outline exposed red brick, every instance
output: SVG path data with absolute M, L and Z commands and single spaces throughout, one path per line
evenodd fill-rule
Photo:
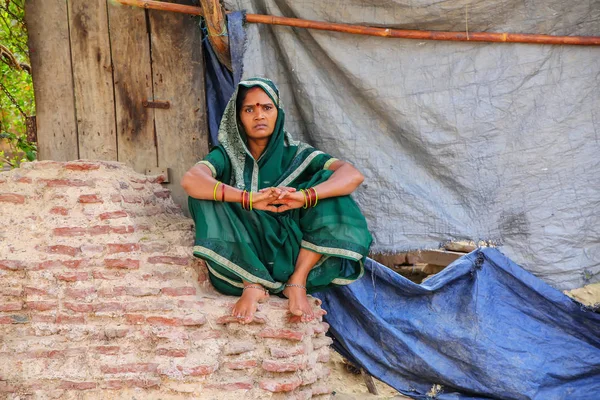
M 12 271 L 19 270 L 24 268 L 24 263 L 20 261 L 12 260 L 0 260 L 0 270 L 5 270 Z
M 59 389 L 70 390 L 87 390 L 94 389 L 97 387 L 97 383 L 93 382 L 77 382 L 67 381 L 63 380 L 58 386 Z
M 125 194 L 121 196 L 122 201 L 129 204 L 142 204 L 143 202 L 142 196 Z
M 109 234 L 111 231 L 111 227 L 107 225 L 97 225 L 99 226 L 94 226 L 87 229 L 87 232 L 91 235 L 98 235 Z
M 55 274 L 55 277 L 59 280 L 70 282 L 80 281 L 84 281 L 89 279 L 89 275 L 88 272 L 65 272 L 63 273 L 59 273 Z
M 155 256 L 147 258 L 150 264 L 163 264 L 176 265 L 187 266 L 190 261 L 190 257 L 181 257 L 161 256 Z
M 295 341 L 301 341 L 304 337 L 304 332 L 299 331 L 295 331 L 287 329 L 280 329 L 266 328 L 261 331 L 258 334 L 259 337 L 267 338 L 271 338 L 284 339 Z
M 17 181 L 15 182 L 19 183 L 23 183 L 28 184 L 32 183 L 32 179 L 28 177 L 21 177 L 15 180 Z
M 123 218 L 128 216 L 127 212 L 120 210 L 119 211 L 107 212 L 99 214 L 100 221 L 101 220 L 116 219 Z
M 156 354 L 160 356 L 177 357 L 185 357 L 187 354 L 188 350 L 186 349 L 164 348 L 157 348 L 156 350 Z
M 86 244 L 87 245 L 82 245 L 80 248 L 82 253 L 87 256 L 100 254 L 104 252 L 104 246 L 100 245 Z
M 127 274 L 126 272 L 116 271 L 94 270 L 92 271 L 92 275 L 94 279 L 103 280 L 121 280 Z
M 115 302 L 108 302 L 104 303 L 98 303 L 94 304 L 94 310 L 95 312 L 116 311 L 123 311 L 124 307 L 123 303 Z
M 110 232 L 116 234 L 127 234 L 135 232 L 136 230 L 137 229 L 132 226 L 111 226 L 110 228 Z
M 182 325 L 187 326 L 200 326 L 205 324 L 207 320 L 205 316 L 201 315 L 196 315 L 198 316 L 194 316 L 186 317 L 182 318 Z
M 134 314 L 125 314 L 125 317 L 128 323 L 133 324 L 142 324 L 144 323 L 146 319 L 144 315 Z
M 273 360 L 264 360 L 262 364 L 262 368 L 267 371 L 272 372 L 292 372 L 304 369 L 306 368 L 306 361 L 293 362 L 289 361 Z
M 163 183 L 166 179 L 165 175 L 155 175 L 157 176 L 149 177 L 147 178 L 148 182 L 153 183 Z
M 151 316 L 153 317 L 147 317 L 146 322 L 152 325 L 156 325 L 177 326 L 181 326 L 182 324 L 182 320 L 178 318 L 172 318 L 156 316 Z
M 87 303 L 78 303 L 64 302 L 63 305 L 65 308 L 76 312 L 93 312 L 94 310 L 94 305 Z
M 288 392 L 292 391 L 301 385 L 302 381 L 298 378 L 293 379 L 278 380 L 274 379 L 264 379 L 259 382 L 259 387 L 264 390 L 272 392 Z
M 135 286 L 137 287 L 125 287 L 125 293 L 130 296 L 134 296 L 139 297 L 143 296 L 156 295 L 160 292 L 160 288 L 143 287 L 139 287 Z
M 212 383 L 208 383 L 204 385 L 205 388 L 210 389 L 216 389 L 224 391 L 244 390 L 248 390 L 253 388 L 253 383 L 249 381 L 242 381 L 238 382 L 234 382 Z
M 81 162 L 69 162 L 64 165 L 64 168 L 68 170 L 83 171 L 96 170 L 100 168 L 100 165 L 91 163 Z
M 76 255 L 81 252 L 80 248 L 76 247 L 69 246 L 63 245 L 52 245 L 54 246 L 50 246 L 46 247 L 45 251 L 48 253 L 55 254 L 62 254 L 72 256 L 72 257 Z
M 25 201 L 25 196 L 19 194 L 11 193 L 0 193 L 0 202 L 16 204 L 23 204 Z
M 111 355 L 119 354 L 120 352 L 120 347 L 118 346 L 92 346 L 90 350 L 95 353 Z
M 63 263 L 61 261 L 57 260 L 49 260 L 38 263 L 34 268 L 30 269 L 34 271 L 39 270 L 47 270 L 52 269 L 59 268 L 63 267 Z
M 0 324 L 18 324 L 29 323 L 30 319 L 28 315 L 13 314 L 15 315 L 1 316 L 0 319 Z
M 240 370 L 253 368 L 257 366 L 258 365 L 258 361 L 254 359 L 253 360 L 233 361 L 229 362 L 225 362 L 224 365 L 226 368 L 234 370 Z
M 56 323 L 63 324 L 82 324 L 86 321 L 85 320 L 83 315 L 78 315 L 72 316 L 63 314 L 56 316 Z
M 148 182 L 148 179 L 144 177 L 140 178 L 135 177 L 131 177 L 130 180 L 130 182 L 139 183 L 143 184 Z
M 66 297 L 79 299 L 80 298 L 84 298 L 88 296 L 96 293 L 96 288 L 94 287 L 80 288 L 70 288 L 70 287 L 66 289 L 64 293 Z
M 107 247 L 108 253 L 113 254 L 113 253 L 130 252 L 139 251 L 140 249 L 140 245 L 135 243 L 114 243 L 112 244 L 108 244 Z
M 65 216 L 69 214 L 69 210 L 67 208 L 63 207 L 55 206 L 50 209 L 50 214 L 62 215 Z
M 120 203 L 122 200 L 122 196 L 119 194 L 112 194 L 111 197 L 111 201 L 114 203 Z
M 58 303 L 54 301 L 28 301 L 25 303 L 27 308 L 31 310 L 42 311 L 46 311 L 54 309 L 58 307 Z
M 84 228 L 78 227 L 59 227 L 61 228 L 57 228 L 53 229 L 53 234 L 56 236 L 81 236 L 85 235 L 88 231 Z
M 72 269 L 76 269 L 82 266 L 82 264 L 88 263 L 87 262 L 87 260 L 78 259 L 76 260 L 67 260 L 60 262 L 66 267 Z
M 105 203 L 104 202 L 98 195 L 92 194 L 89 194 L 85 195 L 80 195 L 78 199 L 79 204 L 80 203 L 87 204 L 101 203 Z
M 297 355 L 301 355 L 305 354 L 305 350 L 304 346 L 298 346 L 291 348 L 278 347 L 272 346 L 270 349 L 271 356 L 278 358 L 287 358 L 292 357 Z
M 171 193 L 171 191 L 167 189 L 166 190 L 156 191 L 155 190 L 154 194 L 156 197 L 165 199 L 170 197 Z
M 215 372 L 218 368 L 218 364 L 214 364 L 216 365 L 201 365 L 193 367 L 191 367 L 181 368 L 183 374 L 189 376 L 200 376 L 209 375 Z
M 131 373 L 137 373 L 148 372 L 152 373 L 157 372 L 158 364 L 150 363 L 129 363 L 131 364 L 111 365 L 101 365 L 100 370 L 105 374 Z
M 119 296 L 124 296 L 126 293 L 125 287 L 121 286 L 116 286 L 112 287 L 104 288 L 98 290 L 97 293 L 99 297 L 106 297 L 111 298 Z
M 135 379 L 113 380 L 106 380 L 102 382 L 102 387 L 106 389 L 120 389 L 134 387 L 145 388 L 149 388 L 161 385 L 161 380 L 157 378 L 146 378 L 144 379 Z
M 85 181 L 77 179 L 38 179 L 38 182 L 45 183 L 47 187 L 83 187 L 85 186 L 90 187 L 94 187 L 94 181 Z
M 139 260 L 129 259 L 105 259 L 104 261 L 104 265 L 108 268 L 112 268 L 133 269 L 138 269 L 140 261 Z
M 27 286 L 22 289 L 25 291 L 25 296 L 47 296 L 49 291 L 45 288 L 36 288 L 29 286 Z
M 165 287 L 161 289 L 161 294 L 169 296 L 180 296 L 195 295 L 196 293 L 196 288 L 194 287 Z
M 0 303 L 0 312 L 16 311 L 20 311 L 22 308 L 22 304 L 20 303 Z

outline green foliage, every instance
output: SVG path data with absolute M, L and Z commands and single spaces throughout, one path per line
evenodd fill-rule
M 30 70 L 27 43 L 27 33 L 24 21 L 24 6 L 25 0 L 0 0 L 0 170 L 6 164 L 13 168 L 18 167 L 21 161 L 35 159 L 37 150 L 35 144 L 27 140 L 26 118 L 34 114 L 35 108 L 33 88 Z

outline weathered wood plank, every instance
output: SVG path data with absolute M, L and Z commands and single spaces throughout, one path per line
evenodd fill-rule
M 172 106 L 166 110 L 155 110 L 155 121 L 157 134 L 159 167 L 166 167 L 170 169 L 171 181 L 169 185 L 174 199 L 187 213 L 187 195 L 180 186 L 181 176 L 208 152 L 208 132 L 206 118 L 203 59 L 200 33 L 197 18 L 186 15 L 149 10 L 150 19 L 154 94 L 156 100 L 168 100 Z M 191 4 L 194 2 L 182 0 L 179 4 Z
M 71 48 L 73 67 L 73 75 L 80 158 L 87 159 L 117 160 L 117 147 L 115 117 L 114 94 L 108 26 L 107 7 L 105 1 L 99 0 L 94 1 L 68 0 Z
M 25 19 L 29 36 L 28 44 L 30 51 L 36 108 L 38 141 L 38 159 L 43 160 L 51 159 L 61 161 L 78 159 L 77 133 L 73 87 L 72 68 L 70 52 L 68 19 L 66 0 L 27 0 L 25 4 Z
M 157 167 L 157 154 L 154 133 L 154 113 L 153 109 L 143 107 L 142 102 L 148 100 L 153 100 L 149 42 L 145 10 L 140 8 L 124 6 L 108 1 L 109 30 L 111 42 L 111 52 L 114 70 L 113 74 L 114 79 L 118 156 L 118 160 L 125 163 L 141 174 L 147 169 Z

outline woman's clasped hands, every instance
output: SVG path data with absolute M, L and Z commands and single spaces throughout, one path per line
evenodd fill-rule
M 279 213 L 305 206 L 305 197 L 303 193 L 291 187 L 272 187 L 262 189 L 257 193 L 253 193 L 253 209 L 268 211 Z

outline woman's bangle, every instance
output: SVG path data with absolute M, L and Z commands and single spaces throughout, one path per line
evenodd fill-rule
M 251 191 L 249 192 L 245 190 L 242 193 L 242 198 L 241 200 L 242 208 L 246 210 L 251 211 L 253 208 L 253 192 Z
M 221 202 L 224 202 L 225 200 L 225 186 L 226 185 L 222 184 L 221 195 Z
M 216 203 L 217 200 L 216 195 L 218 186 L 223 183 L 219 182 L 218 180 L 214 187 L 213 192 L 213 198 Z

